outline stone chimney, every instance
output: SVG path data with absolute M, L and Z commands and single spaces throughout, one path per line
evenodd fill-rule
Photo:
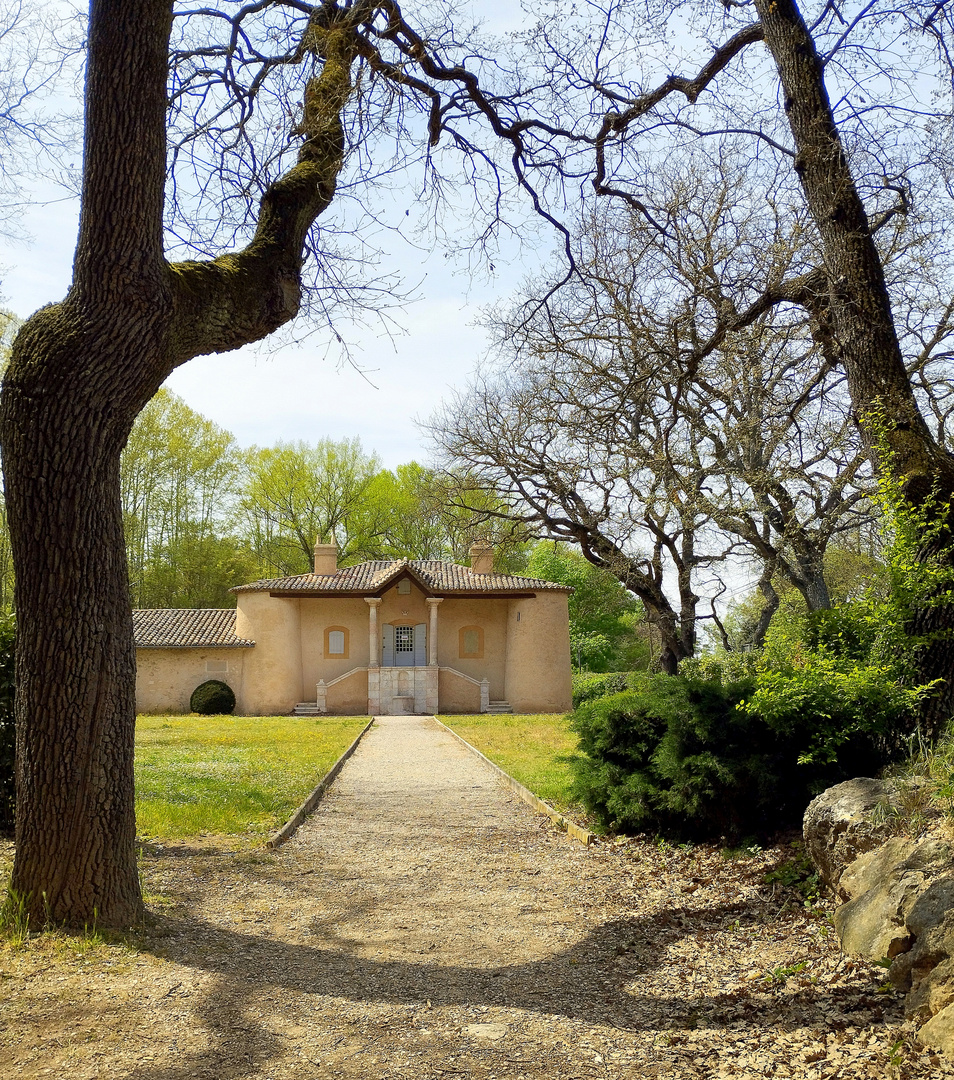
M 319 538 L 314 547 L 314 573 L 319 576 L 334 575 L 337 570 L 337 548 L 335 543 L 321 543 Z
M 469 553 L 471 563 L 470 570 L 471 575 L 490 575 L 493 571 L 494 547 L 486 541 L 478 541 L 471 545 Z

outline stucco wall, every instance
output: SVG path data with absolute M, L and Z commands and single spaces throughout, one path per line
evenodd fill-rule
M 296 599 L 273 598 L 266 592 L 249 592 L 237 594 L 236 635 L 256 642 L 244 666 L 239 708 L 244 715 L 282 715 L 290 713 L 299 701 L 315 700 L 314 686 L 304 695 L 302 675 L 302 647 L 299 612 L 300 601 Z
M 356 716 L 366 715 L 368 711 L 368 674 L 366 670 L 359 670 L 335 685 L 327 688 L 326 695 L 326 707 L 329 715 Z
M 438 664 L 456 669 L 477 680 L 489 679 L 491 698 L 503 698 L 506 666 L 508 600 L 446 597 L 438 607 Z M 370 658 L 369 627 L 370 621 L 369 606 L 363 598 L 331 598 L 300 599 L 302 643 L 303 700 L 314 700 L 314 686 L 320 678 L 328 682 L 354 668 L 366 666 Z M 386 591 L 378 609 L 379 651 L 381 630 L 384 625 L 426 625 L 430 635 L 430 608 L 423 593 L 412 582 L 409 594 L 400 594 L 396 586 Z M 484 654 L 482 658 L 461 658 L 459 646 L 460 628 L 479 625 L 484 631 Z M 345 659 L 325 656 L 325 632 L 331 625 L 348 628 L 349 656 Z
M 244 666 L 247 656 L 255 650 L 247 648 L 137 648 L 137 670 L 136 691 L 137 711 L 147 713 L 188 713 L 191 694 L 198 685 L 210 679 L 217 679 L 228 684 L 237 695 L 236 713 L 244 713 L 241 697 Z
M 366 667 L 369 662 L 369 606 L 363 598 L 303 598 L 297 602 L 300 606 L 301 646 L 303 681 L 302 700 L 314 700 L 316 684 L 320 678 L 328 682 L 357 667 Z M 341 627 L 347 630 L 348 652 L 347 657 L 329 656 L 325 654 L 325 631 L 330 627 Z M 361 712 L 366 710 L 366 700 Z
M 464 679 L 450 671 L 442 669 L 439 675 L 439 712 L 447 714 L 475 714 L 480 712 L 480 687 Z
M 505 685 L 505 697 L 516 712 L 563 712 L 571 709 L 572 697 L 567 594 L 554 592 L 541 592 L 533 599 L 516 599 L 509 601 L 507 666 Z
M 363 598 L 274 598 L 264 592 L 238 593 L 236 634 L 256 642 L 255 648 L 247 650 L 236 691 L 238 710 L 248 715 L 288 714 L 299 701 L 315 701 L 318 679 L 328 683 L 355 668 L 366 668 L 370 659 L 370 607 Z M 567 595 L 543 591 L 534 598 L 515 599 L 445 598 L 438 607 L 438 663 L 441 668 L 452 668 L 478 681 L 488 678 L 491 699 L 508 699 L 516 711 L 566 711 L 571 705 Z M 430 625 L 430 607 L 413 581 L 409 593 L 399 593 L 396 585 L 386 592 L 378 609 L 378 650 L 384 625 Z M 367 676 L 361 673 L 328 690 L 328 711 L 363 714 L 367 708 Z M 442 674 L 440 680 L 440 710 L 472 712 L 479 708 L 479 689 L 463 680 Z M 461 657 L 459 648 L 461 627 L 477 626 L 483 630 L 483 657 Z M 326 656 L 326 631 L 331 626 L 348 630 L 348 656 Z M 190 650 L 157 650 L 180 658 Z M 172 700 L 152 693 L 148 701 Z M 180 706 L 155 704 L 153 708 L 176 708 Z M 172 660 L 169 667 L 172 672 L 180 660 Z
M 504 698 L 505 678 L 507 658 L 507 635 L 508 601 L 499 599 L 447 598 L 439 607 L 439 628 L 438 637 L 439 659 L 441 666 L 452 668 L 479 681 L 486 677 L 490 684 L 490 697 L 495 700 Z M 484 655 L 482 659 L 461 658 L 459 634 L 462 627 L 477 626 L 484 630 Z

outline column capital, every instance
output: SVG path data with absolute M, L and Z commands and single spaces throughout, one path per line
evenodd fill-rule
M 373 608 L 382 605 L 383 599 L 379 597 L 365 597 L 365 602 Z
M 443 602 L 444 597 L 429 597 L 424 599 L 428 605 L 433 605 L 435 606 Z

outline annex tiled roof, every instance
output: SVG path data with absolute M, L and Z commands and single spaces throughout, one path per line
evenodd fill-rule
M 519 593 L 545 591 L 571 592 L 570 587 L 533 578 L 498 573 L 472 574 L 469 568 L 441 560 L 378 560 L 341 568 L 331 575 L 308 574 L 276 579 L 264 579 L 234 588 L 232 592 L 255 591 L 318 593 L 345 593 L 373 596 L 387 588 L 389 584 L 406 573 L 417 580 L 425 590 L 436 594 L 473 593 Z
M 253 647 L 256 642 L 237 637 L 235 633 L 236 613 L 234 609 L 142 609 L 133 611 L 134 636 L 136 647 L 143 648 L 182 647 Z

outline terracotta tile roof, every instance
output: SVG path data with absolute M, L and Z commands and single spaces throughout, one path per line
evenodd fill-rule
M 255 642 L 237 637 L 235 633 L 236 613 L 234 609 L 153 609 L 155 610 L 133 610 L 134 637 L 137 648 L 184 647 L 253 647 Z
M 439 594 L 486 592 L 492 593 L 554 591 L 573 592 L 568 586 L 537 579 L 498 573 L 484 575 L 472 574 L 469 568 L 441 560 L 404 560 L 378 560 L 341 568 L 334 575 L 317 575 L 313 573 L 278 579 L 265 579 L 232 588 L 233 592 L 253 591 L 312 592 L 332 593 L 339 592 L 374 595 L 386 588 L 390 581 L 399 577 L 406 571 L 428 591 Z

